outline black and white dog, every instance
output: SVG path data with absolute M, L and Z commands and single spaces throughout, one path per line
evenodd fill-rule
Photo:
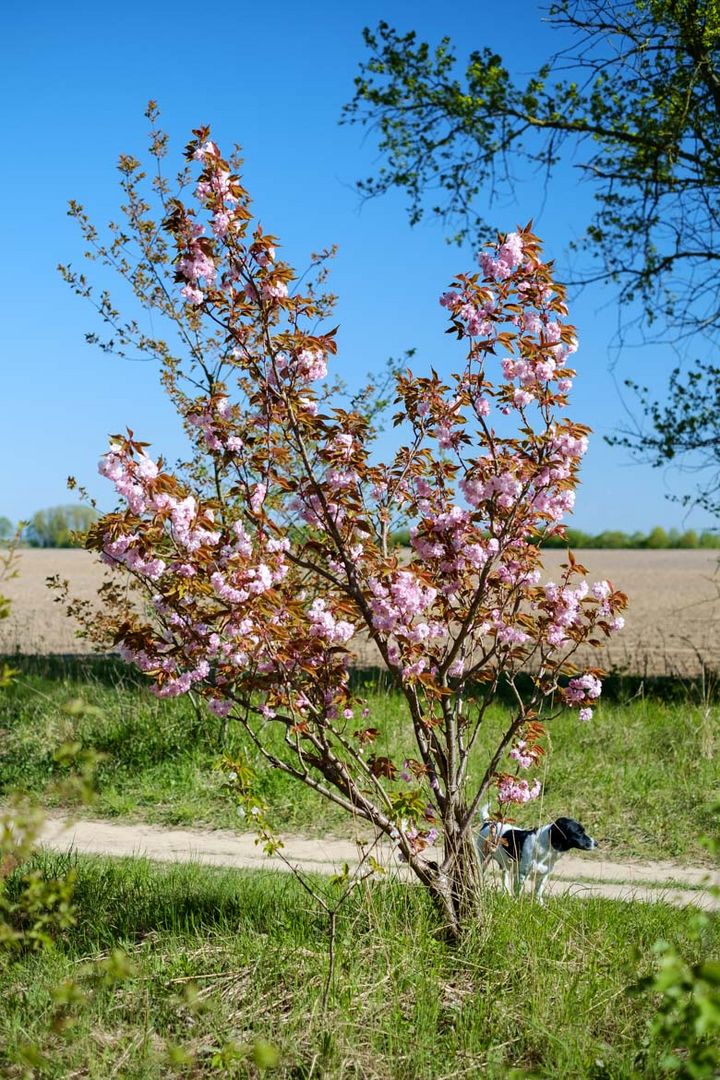
M 511 894 L 519 895 L 526 880 L 530 878 L 536 900 L 543 904 L 543 894 L 549 874 L 562 853 L 572 849 L 592 850 L 598 847 L 597 841 L 587 835 L 582 825 L 573 819 L 562 816 L 551 823 L 532 830 L 520 829 L 507 824 L 494 822 L 486 818 L 488 806 L 482 808 L 483 824 L 475 840 L 484 865 L 490 858 L 502 868 L 505 889 Z

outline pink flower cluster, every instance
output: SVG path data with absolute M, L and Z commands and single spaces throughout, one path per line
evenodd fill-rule
M 544 587 L 545 601 L 543 605 L 549 616 L 545 637 L 548 644 L 553 648 L 559 648 L 568 643 L 568 630 L 581 624 L 582 620 L 582 612 L 581 603 L 588 594 L 588 587 L 586 581 L 582 581 L 575 587 L 567 586 L 561 587 L 553 582 L 548 582 Z
M 548 450 L 555 460 L 554 468 L 567 467 L 568 463 L 580 460 L 588 450 L 588 440 L 586 435 L 576 436 L 567 431 L 558 432 L 554 430 L 548 445 Z M 570 475 L 568 470 L 564 472 L 564 476 Z
M 510 277 L 514 271 L 523 261 L 524 255 L 522 238 L 518 232 L 512 232 L 507 235 L 505 240 L 500 246 L 495 257 L 488 252 L 484 252 L 479 255 L 479 262 L 485 277 L 498 281 L 503 281 Z
M 101 554 L 101 560 L 109 565 L 122 565 L 131 571 L 152 581 L 158 580 L 167 569 L 166 561 L 156 557 L 143 555 L 136 543 L 140 540 L 139 533 L 127 535 L 121 535 L 116 539 L 107 541 Z
M 193 552 L 204 546 L 214 546 L 220 541 L 220 532 L 206 527 L 214 520 L 213 510 L 205 511 L 203 522 L 199 520 L 197 503 L 192 495 L 180 500 L 162 491 L 154 492 L 151 485 L 158 473 L 157 465 L 142 453 L 135 459 L 113 447 L 99 462 L 99 473 L 113 481 L 117 492 L 125 499 L 131 512 L 139 516 L 147 512 L 169 519 L 172 537 L 177 547 L 187 552 Z M 108 537 L 103 549 L 106 562 L 120 563 L 140 574 L 146 574 L 154 580 L 165 570 L 164 560 L 153 559 L 147 560 L 138 551 L 134 543 L 140 538 L 137 534 L 130 533 L 116 538 Z
M 564 692 L 564 697 L 568 705 L 572 705 L 583 702 L 587 699 L 596 699 L 600 697 L 602 690 L 602 681 L 590 672 L 583 675 L 571 679 L 568 686 Z
M 238 198 L 233 192 L 231 174 L 226 170 L 218 166 L 215 162 L 208 160 L 208 167 L 204 174 L 205 178 L 198 181 L 195 191 L 198 199 L 204 202 L 223 203 L 233 206 L 237 204 Z M 216 156 L 206 152 L 205 159 L 211 159 Z
M 320 380 L 327 375 L 327 358 L 320 349 L 313 348 L 309 349 L 300 349 L 295 357 L 279 354 L 275 359 L 275 367 L 279 374 L 286 374 L 290 377 L 296 377 L 302 382 L 308 383 Z
M 512 557 L 512 550 L 509 545 L 504 560 L 497 568 L 497 576 L 499 581 L 512 588 L 535 585 L 539 582 L 541 574 L 538 568 L 529 569 L 524 561 Z
M 545 488 L 536 493 L 533 498 L 533 507 L 552 522 L 559 522 L 573 509 L 575 502 L 575 490 L 567 489 L 556 491 Z
M 204 547 L 214 547 L 219 543 L 221 535 L 217 529 L 208 528 L 205 523 L 214 524 L 214 511 L 206 510 L 201 521 L 198 512 L 198 505 L 194 496 L 189 495 L 181 499 L 162 493 L 153 498 L 153 509 L 169 515 L 173 539 L 178 547 L 188 553 L 193 553 Z
M 254 258 L 258 266 L 265 268 L 269 267 L 275 259 L 276 254 L 276 250 L 273 244 L 267 242 L 263 243 L 257 241 L 250 247 L 250 253 Z
M 192 237 L 187 249 L 178 262 L 178 270 L 184 278 L 186 283 L 180 292 L 190 304 L 199 305 L 204 301 L 205 295 L 201 286 L 201 278 L 207 286 L 213 283 L 217 275 L 217 269 L 213 260 L 208 252 L 208 241 L 203 240 L 204 229 L 202 225 L 192 224 L 191 229 Z
M 258 543 L 254 546 L 241 524 L 236 522 L 234 529 L 237 538 L 234 543 L 225 545 L 220 553 L 220 569 L 215 570 L 210 577 L 210 582 L 218 598 L 230 605 L 244 604 L 253 597 L 263 594 L 284 580 L 289 569 L 285 556 L 290 547 L 288 538 L 264 540 L 258 537 Z M 258 555 L 253 555 L 256 546 Z
M 410 680 L 435 667 L 426 656 L 420 655 L 411 660 L 405 654 L 407 649 L 413 655 L 413 646 L 420 646 L 445 635 L 445 626 L 433 619 L 422 618 L 435 602 L 438 594 L 434 587 L 423 585 L 412 571 L 397 571 L 390 580 L 382 581 L 373 578 L 368 582 L 373 628 L 388 641 L 388 656 L 391 663 L 403 665 L 403 679 Z
M 234 703 L 229 699 L 225 699 L 217 697 L 210 697 L 207 702 L 208 708 L 216 715 L 223 718 L 228 716 Z
M 587 673 L 581 676 L 571 679 L 567 687 L 562 691 L 562 695 L 567 705 L 572 706 L 583 705 L 578 714 L 581 721 L 588 721 L 592 718 L 593 712 L 588 703 L 600 698 L 602 690 L 602 683 L 600 679 L 591 673 Z
M 475 572 L 486 564 L 499 551 L 499 544 L 496 538 L 487 538 L 471 523 L 469 512 L 453 504 L 445 511 L 433 514 L 428 504 L 421 500 L 418 508 L 427 515 L 420 526 L 413 526 L 410 532 L 412 546 L 419 557 L 425 561 L 435 563 L 435 570 L 444 576 L 442 591 L 448 596 L 453 595 L 462 585 L 462 574 Z
M 337 619 L 328 606 L 326 601 L 320 597 L 313 601 L 309 611 L 310 629 L 310 634 L 327 644 L 345 644 L 354 635 L 354 626 L 348 621 L 341 619 Z
M 491 317 L 495 309 L 494 303 L 491 298 L 483 299 L 480 303 L 466 290 L 462 292 L 450 290 L 441 295 L 440 304 L 452 312 L 454 318 L 463 325 L 467 337 L 489 338 L 493 337 L 493 322 Z
M 145 482 L 156 478 L 158 474 L 158 467 L 148 456 L 141 452 L 136 459 L 130 459 L 118 446 L 111 446 L 110 450 L 99 460 L 98 469 L 100 474 L 113 482 L 116 490 L 125 500 L 133 513 L 142 514 L 147 507 Z
M 572 471 L 587 450 L 588 442 L 586 436 L 575 436 L 566 431 L 557 432 L 554 428 L 548 443 L 548 458 L 533 478 L 533 490 L 531 502 L 535 510 L 553 522 L 558 522 L 574 507 L 575 493 L 572 487 L 557 486 L 572 476 Z
M 528 750 L 527 742 L 521 739 L 517 741 L 509 753 L 510 758 L 517 762 L 519 767 L 526 769 L 532 766 L 535 761 L 535 755 Z
M 372 595 L 370 606 L 373 613 L 373 624 L 378 631 L 385 633 L 412 632 L 412 622 L 415 617 L 425 612 L 434 603 L 438 591 L 430 586 L 423 585 L 411 571 L 398 571 L 387 585 L 376 578 L 369 581 L 369 588 Z
M 227 236 L 233 222 L 232 211 L 239 201 L 230 172 L 221 165 L 220 153 L 215 143 L 209 140 L 195 150 L 192 157 L 204 163 L 205 168 L 194 192 L 198 199 L 207 206 L 212 213 L 211 228 L 217 238 L 222 239 Z M 190 304 L 199 305 L 204 301 L 205 295 L 201 286 L 201 279 L 205 281 L 206 286 L 214 282 L 217 275 L 217 267 L 210 254 L 209 245 L 200 239 L 204 232 L 204 227 L 192 224 L 192 240 L 177 266 L 187 282 L 180 292 Z
M 530 640 L 529 634 L 518 626 L 511 623 L 507 623 L 499 609 L 495 609 L 492 613 L 492 626 L 498 643 L 510 646 L 511 647 L 523 644 Z
M 219 158 L 220 154 L 219 150 L 216 144 L 210 140 L 206 140 L 205 142 L 196 148 L 192 155 L 193 159 L 196 160 L 203 161 L 206 157 L 213 158 Z
M 299 493 L 289 504 L 289 509 L 298 513 L 302 521 L 324 532 L 327 527 L 327 516 L 331 519 L 336 526 L 340 526 L 346 518 L 346 512 L 341 503 L 331 498 L 325 498 L 325 507 L 319 496 L 312 489 Z
M 190 671 L 185 671 L 166 680 L 161 684 L 156 684 L 151 690 L 160 699 L 177 697 L 189 692 L 193 685 L 206 680 L 210 670 L 209 665 L 206 661 L 201 661 L 196 668 Z
M 265 298 L 269 300 L 279 300 L 287 298 L 289 290 L 286 282 L 279 278 L 270 278 L 262 285 L 262 293 Z
M 178 264 L 179 269 L 188 281 L 194 282 L 203 277 L 209 282 L 214 280 L 216 276 L 216 267 L 212 260 L 202 249 L 198 244 L 191 248 L 190 253 L 181 258 Z
M 494 500 L 498 506 L 507 509 L 511 509 L 523 488 L 522 481 L 509 469 L 500 473 L 494 472 L 494 463 L 487 458 L 478 462 L 473 474 L 464 477 L 459 484 L 460 489 L 470 505 L 477 508 L 489 500 Z
M 541 790 L 541 782 L 537 779 L 531 784 L 525 779 L 519 779 L 510 775 L 503 775 L 498 782 L 498 799 L 500 803 L 507 803 L 524 804 L 538 797 Z
M 239 569 L 227 575 L 218 570 L 212 573 L 210 577 L 210 582 L 218 598 L 230 605 L 237 605 L 246 602 L 250 597 L 259 595 L 271 588 L 273 583 L 273 574 L 265 563 L 261 563 L 256 567 Z
M 205 658 L 198 659 L 191 664 L 188 670 L 181 671 L 175 657 L 164 655 L 161 649 L 152 656 L 143 650 L 135 650 L 122 643 L 118 646 L 118 652 L 122 659 L 132 663 L 142 671 L 155 674 L 159 669 L 164 675 L 163 681 L 155 684 L 151 689 L 155 696 L 162 698 L 171 698 L 180 696 L 186 693 L 197 683 L 205 681 L 210 673 L 210 665 Z
M 352 457 L 355 444 L 354 438 L 350 434 L 341 432 L 335 435 L 332 441 L 332 445 L 337 453 L 342 459 L 347 460 Z
M 265 500 L 267 493 L 267 485 L 263 482 L 258 482 L 254 487 L 249 502 L 251 511 L 255 514 L 259 514 Z
M 239 452 L 243 447 L 243 441 L 238 437 L 228 433 L 227 427 L 230 416 L 230 406 L 229 399 L 223 395 L 219 395 L 207 403 L 196 404 L 186 415 L 188 423 L 202 432 L 206 446 L 211 450 L 222 451 Z
M 565 386 L 566 379 L 559 380 L 557 374 L 561 362 L 569 352 L 569 348 L 563 345 L 555 345 L 551 350 L 525 358 L 504 358 L 501 363 L 504 378 L 509 381 L 517 379 L 521 385 L 513 391 L 513 402 L 517 408 L 522 408 L 540 396 L 551 381 L 558 379 L 558 389 L 561 380 Z M 545 327 L 546 332 L 553 328 L 560 332 L 560 323 L 552 322 Z M 543 325 L 538 316 L 538 322 Z
M 441 449 L 456 449 L 460 441 L 460 432 L 446 422 L 438 425 L 433 432 L 434 437 L 436 438 Z
M 354 470 L 330 469 L 325 475 L 325 482 L 330 492 L 334 495 L 343 490 L 355 487 L 358 483 L 359 479 L 359 474 Z
M 299 351 L 297 358 L 297 372 L 304 379 L 310 382 L 319 380 L 325 377 L 327 373 L 327 360 L 324 354 L 318 349 L 304 349 Z
M 612 631 L 618 631 L 623 629 L 625 622 L 624 618 L 614 612 L 609 601 L 612 594 L 612 588 L 609 582 L 604 581 L 594 583 L 591 590 L 594 597 L 599 601 L 598 615 L 609 620 L 609 626 Z

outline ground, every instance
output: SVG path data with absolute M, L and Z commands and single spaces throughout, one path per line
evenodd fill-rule
M 624 632 L 616 636 L 608 648 L 591 654 L 594 663 L 607 669 L 617 667 L 642 675 L 695 676 L 705 667 L 710 670 L 720 670 L 720 581 L 717 550 L 589 550 L 576 553 L 579 561 L 587 567 L 591 580 L 607 579 L 632 596 Z M 76 638 L 73 627 L 46 587 L 46 578 L 56 574 L 71 582 L 73 595 L 91 600 L 105 570 L 90 553 L 80 550 L 47 550 L 25 550 L 20 553 L 19 576 L 3 588 L 14 602 L 10 617 L 0 628 L 0 653 L 70 653 L 86 651 L 87 646 Z M 560 551 L 547 551 L 544 556 L 546 580 L 557 580 L 565 554 Z M 366 665 L 373 661 L 373 653 L 366 647 L 361 649 L 359 661 Z
M 598 853 L 563 857 L 553 874 L 546 907 L 490 889 L 483 893 L 481 918 L 469 925 L 460 948 L 442 940 L 436 914 L 423 888 L 410 888 L 387 847 L 373 853 L 394 872 L 372 877 L 339 905 L 333 938 L 324 904 L 336 905 L 345 887 L 332 872 L 357 863 L 356 824 L 278 774 L 258 771 L 258 786 L 278 820 L 288 862 L 306 872 L 306 888 L 261 853 L 224 788 L 216 765 L 222 753 L 242 753 L 236 734 L 188 701 L 158 702 L 137 675 L 112 658 L 90 658 L 44 590 L 44 577 L 58 571 L 91 597 L 99 572 L 85 552 L 22 552 L 22 576 L 10 584 L 16 608 L 0 646 L 16 651 L 17 682 L 0 695 L 0 798 L 19 787 L 41 798 L 49 812 L 42 835 L 43 847 L 28 868 L 49 884 L 69 873 L 75 878 L 72 921 L 45 951 L 25 950 L 0 961 L 0 1075 L 15 1078 L 165 1080 L 169 1077 L 258 1077 L 267 1070 L 288 1080 L 464 1080 L 469 1077 L 617 1080 L 666 1077 L 670 1051 L 685 1062 L 693 1024 L 657 1025 L 662 1001 L 689 1017 L 709 983 L 690 993 L 688 975 L 718 953 L 718 899 L 706 887 L 719 876 L 702 838 L 716 823 L 718 727 L 710 680 L 696 678 L 720 648 L 714 552 L 582 552 L 593 578 L 608 578 L 634 595 L 627 635 L 609 661 L 649 675 L 682 675 L 679 681 L 610 679 L 591 725 L 569 712 L 553 722 L 542 772 L 543 798 L 520 811 L 525 825 L 570 812 L 602 843 Z M 380 750 L 400 759 L 409 750 L 402 702 L 370 671 L 353 674 L 378 726 Z M 83 820 L 57 786 L 68 771 L 54 753 L 61 744 L 100 750 L 97 800 Z M 5 882 L 10 901 L 21 891 L 25 866 L 14 868 Z M 488 712 L 486 738 L 507 719 L 501 700 Z M 661 969 L 672 998 L 640 984 Z M 549 554 L 548 577 L 556 576 L 561 554 Z
M 283 834 L 283 854 L 287 862 L 265 855 L 255 841 L 255 834 L 213 830 L 162 828 L 145 824 L 120 824 L 97 820 L 70 819 L 54 816 L 46 821 L 41 836 L 42 846 L 57 852 L 73 851 L 81 854 L 148 857 L 157 862 L 180 862 L 245 869 L 289 871 L 290 865 L 310 874 L 340 874 L 345 864 L 353 871 L 362 865 L 362 852 L 368 848 L 352 841 L 328 837 L 305 837 Z M 547 895 L 571 895 L 583 899 L 593 897 L 620 900 L 660 901 L 677 906 L 691 905 L 708 910 L 720 909 L 720 901 L 707 888 L 720 886 L 720 872 L 704 867 L 693 867 L 666 861 L 609 860 L 595 853 L 591 855 L 566 854 L 558 863 L 548 884 Z M 372 849 L 373 857 L 389 872 L 402 880 L 412 880 L 398 863 L 389 844 L 380 844 Z M 488 871 L 488 881 L 496 878 L 492 867 Z

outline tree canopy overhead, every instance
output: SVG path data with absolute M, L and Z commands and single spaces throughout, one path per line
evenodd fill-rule
M 382 161 L 376 173 L 358 185 L 367 197 L 398 188 L 408 193 L 410 221 L 417 223 L 428 211 L 442 219 L 456 240 L 484 240 L 493 230 L 478 210 L 479 195 L 512 193 L 519 161 L 549 177 L 566 153 L 593 187 L 595 208 L 579 246 L 588 258 L 574 284 L 604 281 L 617 285 L 621 302 L 646 338 L 682 342 L 699 333 L 703 340 L 703 378 L 692 387 L 701 396 L 700 415 L 712 404 L 718 369 L 709 362 L 708 349 L 720 329 L 720 291 L 717 285 L 720 215 L 720 4 L 715 0 L 560 0 L 547 10 L 551 25 L 562 32 L 561 48 L 525 82 L 515 81 L 502 57 L 487 47 L 472 52 L 462 75 L 449 37 L 432 49 L 412 32 L 402 34 L 384 22 L 363 32 L 371 57 L 360 66 L 354 97 L 343 112 L 345 122 L 368 124 L 377 132 Z M 637 429 L 625 433 L 625 444 L 644 451 L 655 465 L 710 446 L 709 460 L 717 469 L 720 438 L 717 421 L 696 425 L 684 424 L 681 438 L 657 422 L 665 414 L 647 390 L 642 405 L 654 435 Z M 709 509 L 717 509 L 716 495 L 699 499 Z

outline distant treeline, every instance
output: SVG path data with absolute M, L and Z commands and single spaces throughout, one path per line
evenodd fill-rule
M 658 525 L 648 533 L 636 532 L 630 534 L 617 530 L 606 530 L 598 534 L 591 534 L 568 527 L 565 540 L 554 536 L 545 540 L 542 546 L 553 548 L 579 548 L 656 549 L 720 549 L 720 533 L 705 531 L 688 530 L 681 532 L 677 529 L 666 530 Z
M 572 549 L 594 548 L 617 549 L 720 549 L 720 532 L 688 530 L 681 532 L 675 528 L 668 530 L 658 526 L 646 534 L 640 532 L 628 533 L 618 530 L 606 530 L 597 534 L 590 534 L 574 528 L 567 528 L 566 538 L 552 537 L 544 540 L 542 546 L 547 548 Z M 84 533 L 98 516 L 97 512 L 88 507 L 71 505 L 51 508 L 37 512 L 23 530 L 21 542 L 23 546 L 36 547 L 65 548 L 79 546 L 77 535 Z M 410 547 L 410 533 L 408 528 L 394 531 L 390 539 L 394 547 Z M 8 518 L 0 516 L 0 542 L 9 540 L 14 534 L 14 527 Z
M 606 530 L 597 534 L 590 534 L 574 528 L 567 528 L 566 538 L 550 537 L 542 542 L 542 547 L 564 549 L 568 547 L 575 549 L 601 548 L 610 549 L 720 549 L 720 533 L 706 531 L 698 532 L 692 529 L 681 532 L 675 528 L 668 530 L 658 526 L 646 534 L 641 532 L 628 533 L 618 530 Z M 392 533 L 393 546 L 410 546 L 410 533 L 407 528 Z
M 68 505 L 49 508 L 36 512 L 22 530 L 20 541 L 22 547 L 67 548 L 82 546 L 82 542 L 79 538 L 100 515 L 90 507 L 79 505 Z M 10 540 L 15 536 L 16 528 L 7 517 L 0 516 L 0 542 Z

